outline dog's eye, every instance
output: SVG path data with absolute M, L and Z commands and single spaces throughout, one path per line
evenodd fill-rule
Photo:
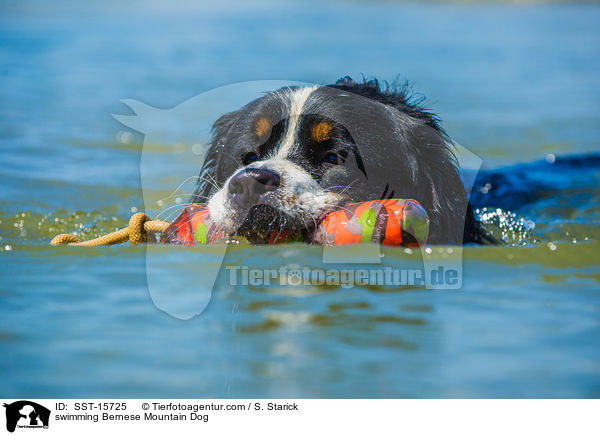
M 338 156 L 336 153 L 330 152 L 331 153 L 327 153 L 325 157 L 325 162 L 336 165 L 338 164 Z
M 249 153 L 245 153 L 242 157 L 242 163 L 245 165 L 247 165 L 258 160 L 258 155 L 254 152 L 247 152 Z

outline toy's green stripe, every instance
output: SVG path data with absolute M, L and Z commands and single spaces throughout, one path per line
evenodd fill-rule
M 198 224 L 194 237 L 197 243 L 200 244 L 206 244 L 207 242 L 207 229 L 206 224 L 202 222 Z
M 369 208 L 368 210 L 364 211 L 360 217 L 357 221 L 358 223 L 362 224 L 362 229 L 360 239 L 360 243 L 366 243 L 371 242 L 374 230 L 376 219 L 375 211 Z
M 428 219 L 425 210 L 418 206 L 407 204 L 404 210 L 404 216 L 402 224 L 402 229 L 415 237 L 419 244 L 423 244 L 426 240 L 428 229 Z
M 418 217 L 406 216 L 403 222 L 402 228 L 413 236 L 420 243 L 424 243 L 428 228 L 427 223 L 423 217 Z

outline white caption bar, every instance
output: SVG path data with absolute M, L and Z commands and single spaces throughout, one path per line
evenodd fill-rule
M 212 434 L 253 433 L 301 434 L 314 433 L 376 434 L 390 433 L 423 434 L 457 433 L 464 434 L 563 434 L 567 433 L 586 434 L 600 434 L 600 421 L 595 417 L 600 407 L 599 400 L 319 400 L 315 399 L 293 400 L 255 400 L 251 399 L 227 400 L 200 399 L 194 400 L 160 399 L 131 400 L 107 399 L 58 400 L 44 399 L 4 399 L 4 412 L 0 412 L 3 428 L 18 435 L 37 434 L 82 434 L 130 433 L 157 434 L 169 430 L 179 434 L 204 432 Z

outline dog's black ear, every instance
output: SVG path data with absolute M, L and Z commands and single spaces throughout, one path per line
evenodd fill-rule
M 223 155 L 223 147 L 230 132 L 240 118 L 240 111 L 238 110 L 226 114 L 220 117 L 212 126 L 212 138 L 208 149 L 206 153 L 204 162 L 200 172 L 196 189 L 191 199 L 191 203 L 206 203 L 216 189 L 215 184 L 217 183 L 215 171 L 218 164 Z
M 429 239 L 430 243 L 447 243 L 451 244 L 472 243 L 493 243 L 473 214 L 461 175 L 458 161 L 454 153 L 453 146 L 450 140 L 442 130 L 432 128 L 426 121 L 418 120 L 410 129 L 408 137 L 416 158 L 411 166 L 415 184 L 419 197 L 414 199 L 419 200 L 428 213 L 430 220 L 430 232 Z
M 395 197 L 417 200 L 427 211 L 430 223 L 429 243 L 438 243 L 461 244 L 463 240 L 463 232 L 468 214 L 468 201 L 465 190 L 459 171 L 459 165 L 451 147 L 451 142 L 441 128 L 437 126 L 435 118 L 428 119 L 428 113 L 415 105 L 407 108 L 407 101 L 403 95 L 393 99 L 389 94 L 385 105 L 393 107 L 397 110 L 388 111 L 388 120 L 391 124 L 378 129 L 380 133 L 375 145 L 381 153 L 385 153 L 388 164 L 371 171 L 377 177 L 385 177 L 386 195 L 389 191 Z
M 383 86 L 375 79 L 367 80 L 357 83 L 349 77 L 343 77 L 333 87 L 346 90 L 396 109 L 392 114 L 392 129 L 383 128 L 379 131 L 390 132 L 391 136 L 384 134 L 380 136 L 376 145 L 389 151 L 386 158 L 399 159 L 391 167 L 404 169 L 403 174 L 389 174 L 384 193 L 418 200 L 427 211 L 430 219 L 430 232 L 429 239 L 431 243 L 444 243 L 459 244 L 463 242 L 490 242 L 480 224 L 475 218 L 471 210 L 459 169 L 459 164 L 453 152 L 452 142 L 443 129 L 437 116 L 422 106 L 425 98 L 417 96 L 407 83 L 400 84 L 395 82 L 390 85 L 385 82 Z
M 390 167 L 399 168 L 398 172 L 393 176 L 389 176 L 390 182 L 389 188 L 394 190 L 399 197 L 417 200 L 427 211 L 430 223 L 429 243 L 437 244 L 442 243 L 461 244 L 463 240 L 463 231 L 467 214 L 468 202 L 463 182 L 460 176 L 458 162 L 451 148 L 450 141 L 442 131 L 431 127 L 427 121 L 410 115 L 400 106 L 392 115 L 391 136 L 381 143 L 387 143 L 386 148 L 390 149 L 389 156 L 394 162 Z

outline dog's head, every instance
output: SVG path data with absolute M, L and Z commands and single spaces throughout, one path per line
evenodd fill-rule
M 222 116 L 214 125 L 214 136 L 200 175 L 201 179 L 192 201 L 207 203 L 213 220 L 227 234 L 241 234 L 256 242 L 264 242 L 273 231 L 310 233 L 325 212 L 341 207 L 348 201 L 364 201 L 381 198 L 409 198 L 419 200 L 430 216 L 430 242 L 461 243 L 468 203 L 453 154 L 435 116 L 409 102 L 405 89 L 381 89 L 376 81 L 357 83 L 346 77 L 331 86 L 297 87 L 284 88 L 268 94 L 231 113 Z

